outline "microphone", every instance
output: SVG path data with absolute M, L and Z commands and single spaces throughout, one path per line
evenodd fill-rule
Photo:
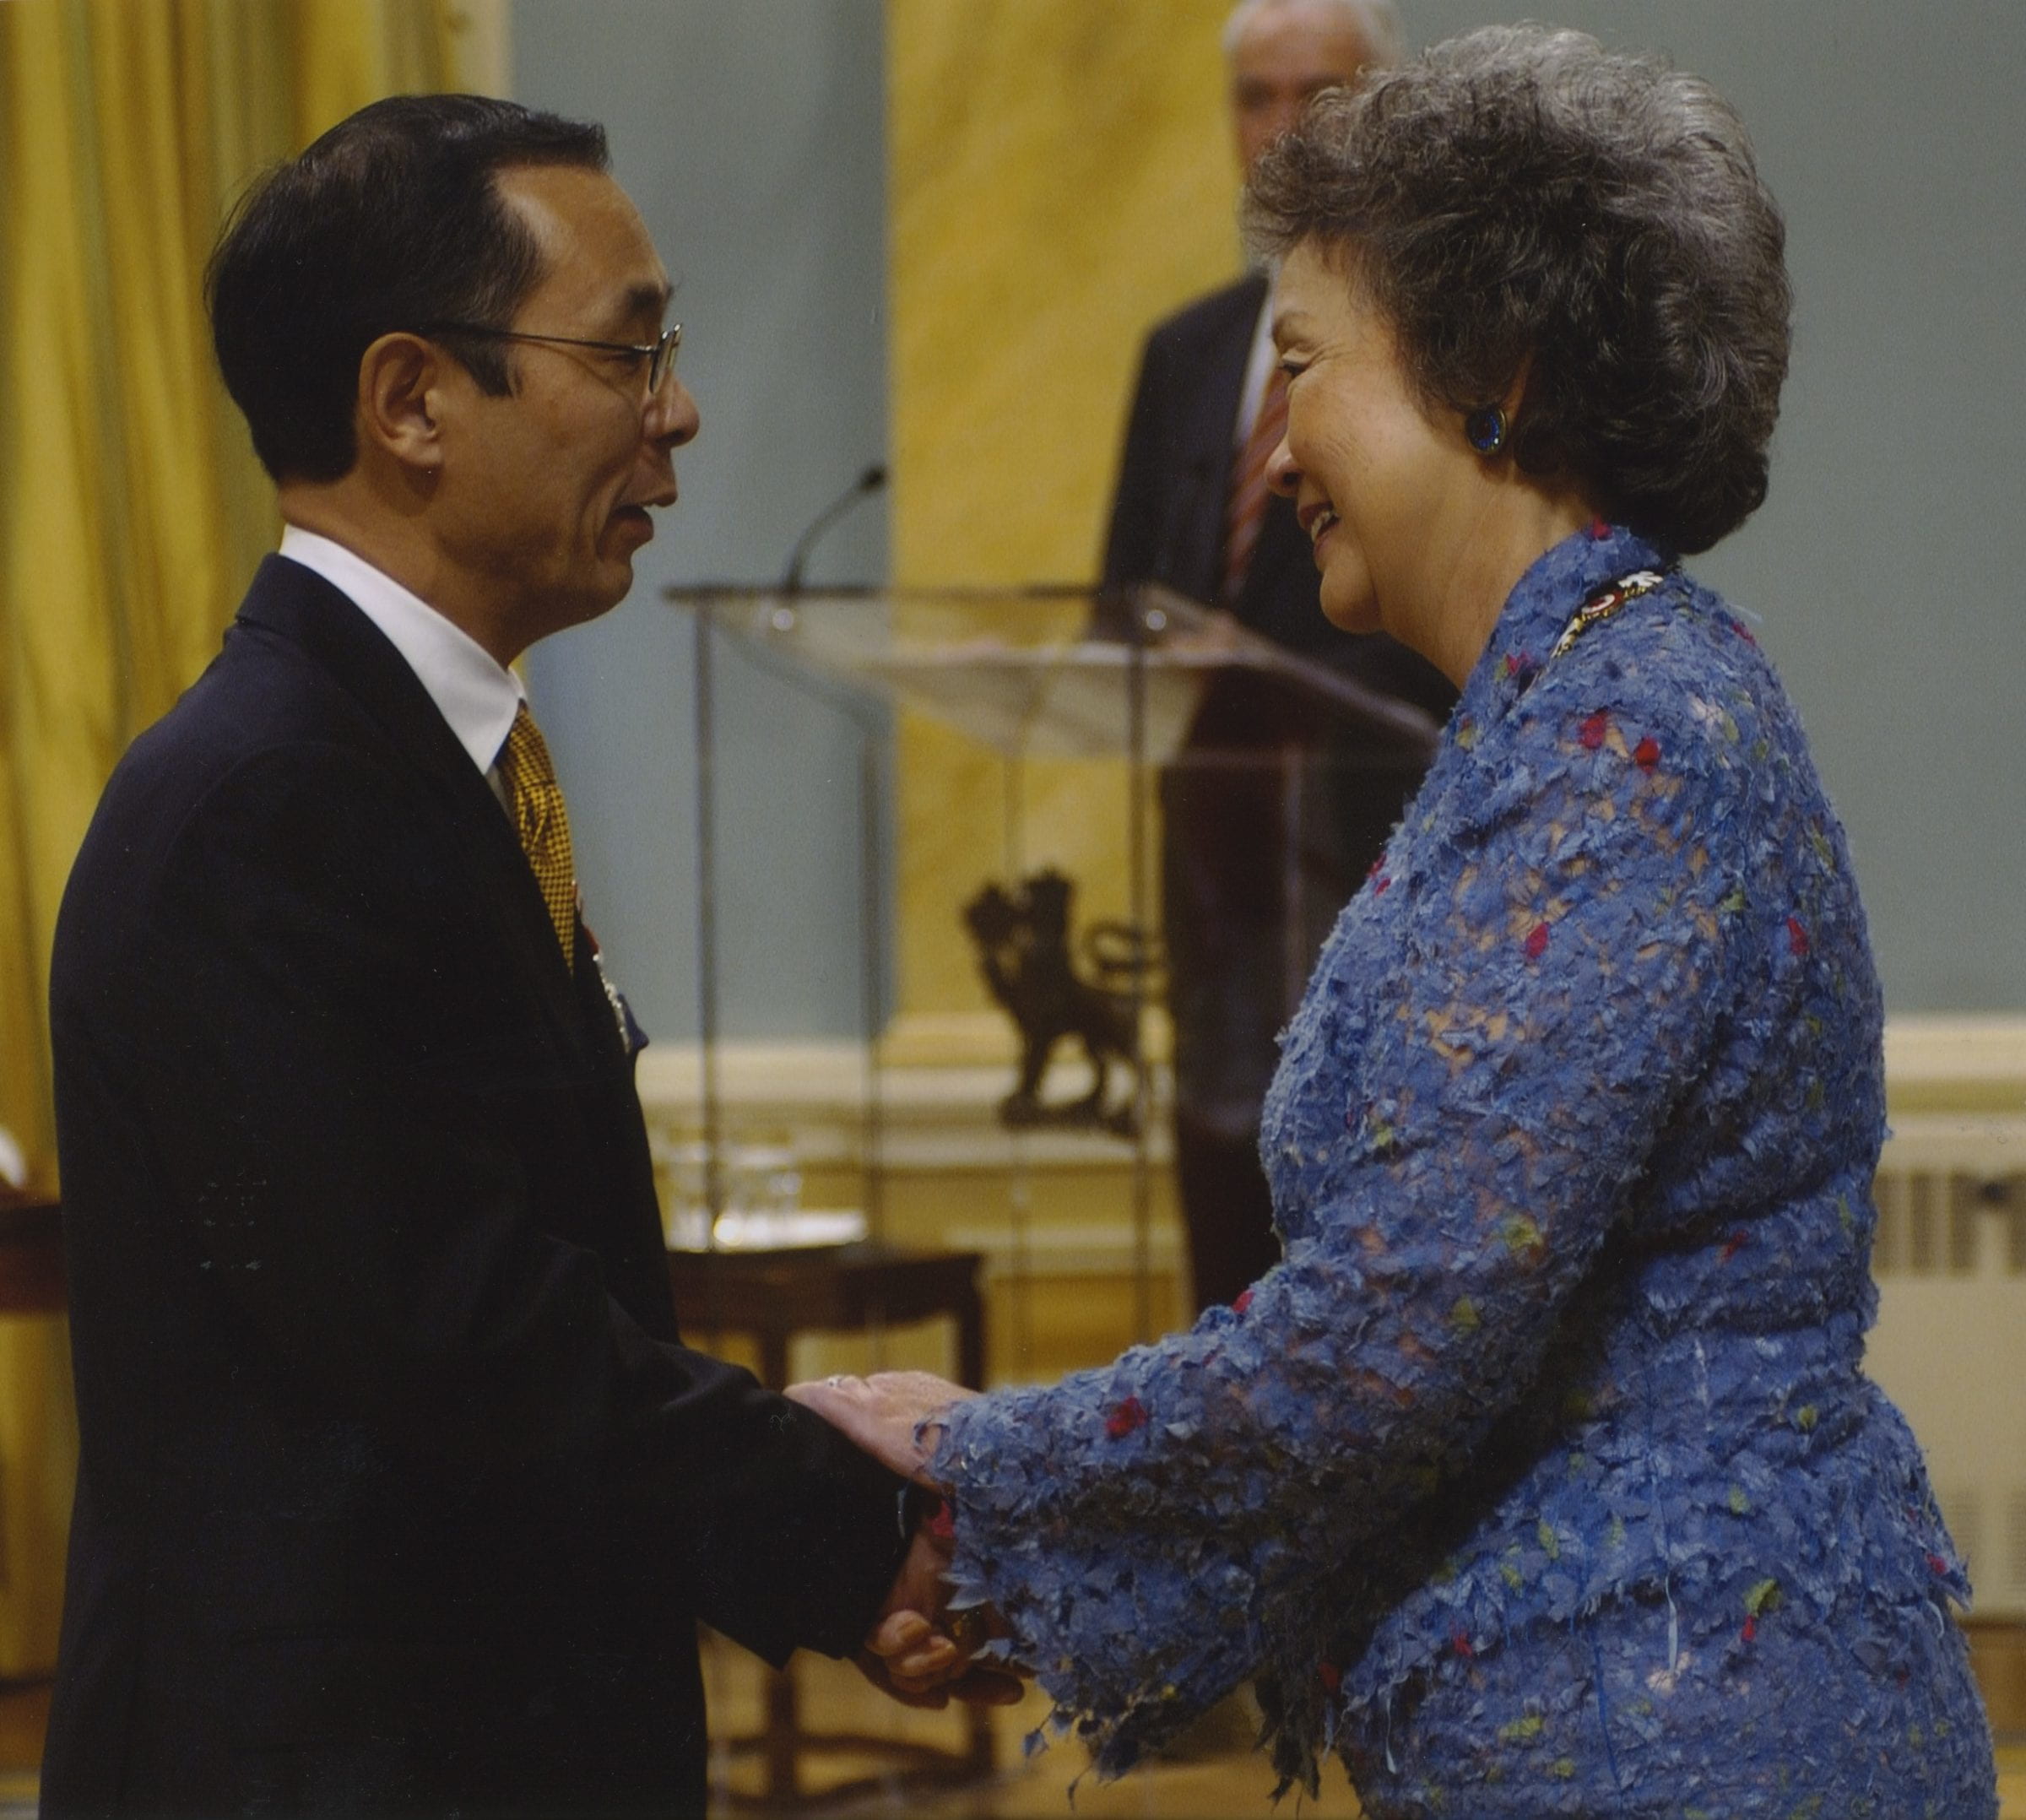
M 825 507 L 796 542 L 783 576 L 781 591 L 792 594 L 801 591 L 804 569 L 810 552 L 821 536 L 838 519 L 864 498 L 882 489 L 888 480 L 888 469 L 883 463 L 875 463 L 867 466 L 842 493 Z

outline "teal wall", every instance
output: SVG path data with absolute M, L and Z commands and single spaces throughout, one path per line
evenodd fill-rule
M 1502 13 L 1476 0 L 1408 0 L 1409 32 L 1422 41 L 1489 19 L 1541 11 L 1620 44 L 1660 49 L 1714 82 L 1743 112 L 1787 217 L 1797 301 L 1796 349 L 1767 507 L 1697 567 L 1762 620 L 1851 835 L 1893 1010 L 2026 1010 L 2026 586 L 2013 539 L 2026 513 L 2026 365 L 2018 301 L 2026 295 L 2026 4 L 2018 0 L 1572 0 Z M 517 83 L 523 99 L 602 119 L 679 284 L 684 368 L 702 404 L 704 436 L 680 461 L 684 496 L 640 565 L 642 585 L 621 612 L 539 651 L 533 679 L 572 799 L 592 916 L 652 1027 L 680 1037 L 695 1021 L 687 634 L 652 594 L 667 579 L 775 575 L 801 525 L 884 446 L 885 354 L 880 8 L 875 0 L 519 0 L 515 16 Z M 726 1020 L 751 1034 L 848 1033 L 859 1028 L 855 742 L 848 725 L 734 663 L 725 683 Z M 877 579 L 886 555 L 877 505 L 839 528 L 815 571 L 825 579 Z
M 670 316 L 685 330 L 679 368 L 700 404 L 702 434 L 676 460 L 680 496 L 637 562 L 634 593 L 616 613 L 539 646 L 528 658 L 529 685 L 569 797 L 588 918 L 647 1029 L 666 1040 L 693 1034 L 697 1012 L 691 623 L 658 599 L 669 582 L 775 580 L 803 528 L 886 447 L 884 101 L 880 0 L 518 0 L 512 14 L 516 98 L 607 126 L 617 176 L 641 209 L 677 290 Z M 854 724 L 747 665 L 720 640 L 716 658 L 722 1022 L 734 1037 L 856 1033 L 862 1026 L 859 735 Z M 811 562 L 811 582 L 879 581 L 886 569 L 884 501 L 872 499 L 837 525 Z
M 1850 834 L 1891 1010 L 2026 1010 L 2026 570 L 2014 541 L 2026 517 L 2026 4 L 2002 0 L 1558 0 L 1502 16 L 1546 16 L 1625 46 L 1659 50 L 1712 82 L 1742 112 L 1788 223 L 1796 331 L 1767 505 L 1743 530 L 1694 566 L 1739 604 L 1758 614 Z M 1424 41 L 1501 17 L 1478 0 L 1404 0 L 1411 31 Z

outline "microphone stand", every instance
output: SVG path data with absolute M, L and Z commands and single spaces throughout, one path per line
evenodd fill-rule
M 783 577 L 782 593 L 794 595 L 802 591 L 804 570 L 811 550 L 832 525 L 863 500 L 886 485 L 889 471 L 882 463 L 869 464 L 812 522 L 795 544 Z
M 718 951 L 713 615 L 701 604 L 694 620 L 695 735 L 698 913 L 699 1026 L 702 1108 L 706 1163 L 707 1251 L 716 1251 L 716 1221 L 723 1210 L 722 1091 L 718 1066 L 719 1026 Z M 860 907 L 866 961 L 861 1008 L 867 1059 L 868 1082 L 863 1137 L 868 1236 L 875 1242 L 882 1237 L 880 1155 L 884 1128 L 875 1048 L 887 994 L 882 924 L 885 908 L 879 870 L 878 811 L 880 795 L 876 726 L 858 705 L 809 688 L 805 680 L 780 672 L 792 685 L 842 709 L 859 731 Z M 802 593 L 806 564 L 817 543 L 838 519 L 888 483 L 888 470 L 883 463 L 870 463 L 813 520 L 794 545 L 780 588 L 790 598 Z M 883 1324 L 880 1309 L 867 1311 L 875 1345 Z M 712 1293 L 712 1326 L 718 1324 Z

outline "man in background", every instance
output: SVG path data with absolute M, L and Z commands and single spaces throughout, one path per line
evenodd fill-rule
M 699 419 L 674 366 L 669 279 L 593 127 L 471 95 L 382 101 L 345 121 L 255 190 L 225 232 L 210 274 L 214 344 L 287 525 L 209 671 L 116 768 L 74 868 L 58 926 L 51 994 L 81 1455 L 42 1798 L 45 1813 L 703 1813 L 707 1744 L 695 1627 L 701 1617 L 778 1666 L 799 1646 L 852 1655 L 878 1617 L 934 1607 L 937 1548 L 904 1516 L 903 1486 L 809 1412 L 680 1341 L 633 1070 L 641 1037 L 579 915 L 565 802 L 510 663 L 533 642 L 616 605 Z
M 1276 1043 L 1334 917 L 1362 881 L 1417 783 L 1455 692 L 1437 670 L 1384 636 L 1339 632 L 1321 617 L 1316 570 L 1291 501 L 1267 493 L 1265 466 L 1286 425 L 1285 384 L 1270 346 L 1271 274 L 1257 269 L 1158 325 L 1148 339 L 1135 397 L 1103 560 L 1107 586 L 1158 582 L 1427 717 L 1420 734 L 1359 720 L 1233 669 L 1211 685 L 1178 761 L 1163 774 L 1163 907 L 1175 1043 L 1175 1161 L 1199 1308 L 1231 1300 L 1279 1259 L 1255 1140 L 1260 1104 L 1276 1059 Z M 1231 111 L 1243 171 L 1290 127 L 1313 95 L 1400 57 L 1401 27 L 1389 0 L 1243 0 L 1224 29 Z

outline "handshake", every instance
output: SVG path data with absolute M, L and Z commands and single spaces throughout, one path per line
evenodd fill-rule
M 855 1660 L 873 1684 L 907 1704 L 942 1709 L 951 1698 L 985 1704 L 1014 1704 L 1023 1696 L 1021 1681 L 1009 1668 L 977 1662 L 974 1656 L 987 1643 L 1008 1633 L 990 1607 L 951 1611 L 945 1574 L 954 1553 L 953 1523 L 939 1494 L 916 1526 L 894 1588 Z M 868 1379 L 841 1376 L 793 1385 L 785 1394 L 828 1421 L 871 1456 L 934 1493 L 941 1492 L 927 1471 L 940 1418 L 954 1403 L 977 1395 L 932 1373 L 910 1371 L 878 1373 Z

